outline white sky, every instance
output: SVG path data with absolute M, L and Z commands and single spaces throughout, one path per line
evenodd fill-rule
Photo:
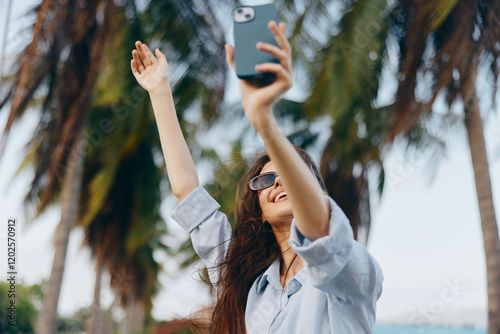
M 380 322 L 405 322 L 426 317 L 436 323 L 455 318 L 469 323 L 486 324 L 486 289 L 485 264 L 479 216 L 469 152 L 465 138 L 449 141 L 449 148 L 435 175 L 433 182 L 429 183 L 428 159 L 403 160 L 400 148 L 395 148 L 384 161 L 387 177 L 394 177 L 401 181 L 392 186 L 386 184 L 384 195 L 379 202 L 375 196 L 372 202 L 372 228 L 368 248 L 381 265 L 385 276 L 384 291 L 378 303 L 378 318 Z M 14 174 L 23 155 L 23 148 L 37 122 L 37 115 L 27 115 L 12 131 L 7 149 L 0 163 L 0 221 L 6 222 L 8 217 L 18 217 L 20 224 L 18 235 L 19 277 L 29 285 L 49 277 L 52 264 L 53 252 L 51 238 L 59 221 L 59 208 L 52 208 L 29 226 L 24 220 L 22 201 L 29 182 L 29 174 L 24 174 L 14 179 Z M 155 299 L 153 313 L 156 319 L 171 319 L 177 314 L 185 316 L 195 307 L 209 300 L 207 288 L 197 280 L 197 275 L 191 268 L 179 273 L 173 260 L 160 257 L 168 273 L 160 276 L 163 289 Z M 81 248 L 82 233 L 79 229 L 72 231 L 58 312 L 67 317 L 78 308 L 90 305 L 94 280 L 93 265 L 88 250 Z M 494 198 L 498 221 L 500 202 L 500 158 L 498 152 L 500 145 L 500 119 L 498 109 L 495 115 L 489 116 L 486 133 Z M 175 199 L 162 204 L 162 212 L 173 235 L 182 241 L 186 236 L 183 230 L 170 220 L 169 213 L 175 205 Z M 443 291 L 452 283 L 462 286 L 452 303 L 442 297 Z M 0 267 L 5 268 L 5 227 L 1 227 L 0 236 L 1 244 Z M 3 34 L 5 0 L 0 2 L 0 39 Z M 19 17 L 25 9 L 18 2 L 13 4 L 13 18 Z M 107 307 L 113 298 L 105 288 L 101 297 Z M 7 116 L 7 109 L 0 113 L 0 129 L 4 126 Z

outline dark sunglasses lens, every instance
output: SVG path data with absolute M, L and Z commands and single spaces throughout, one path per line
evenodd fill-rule
M 273 185 L 275 181 L 276 178 L 274 174 L 264 174 L 266 175 L 262 175 L 254 179 L 253 185 L 255 189 L 261 190 L 259 189 L 264 189 Z

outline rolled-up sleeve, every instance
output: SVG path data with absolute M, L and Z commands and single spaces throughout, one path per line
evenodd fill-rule
M 328 197 L 330 205 L 329 235 L 320 238 L 312 242 L 300 233 L 293 218 L 289 243 L 296 253 L 307 263 L 310 274 L 311 282 L 315 287 L 333 295 L 343 302 L 353 304 L 365 301 L 378 300 L 382 291 L 383 274 L 380 267 L 364 246 L 354 240 L 352 231 L 348 219 L 332 198 Z
M 171 216 L 184 230 L 190 234 L 191 239 L 194 249 L 205 265 L 209 270 L 210 281 L 215 285 L 218 280 L 218 270 L 212 270 L 210 269 L 220 263 L 223 259 L 230 242 L 232 233 L 230 225 L 225 214 L 219 211 L 220 206 L 201 185 L 179 203 L 174 210 Z

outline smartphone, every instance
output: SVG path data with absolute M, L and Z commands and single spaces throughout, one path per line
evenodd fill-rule
M 241 79 L 271 83 L 275 78 L 275 74 L 269 73 L 257 72 L 254 67 L 258 64 L 271 62 L 276 64 L 280 61 L 267 52 L 258 50 L 256 46 L 258 41 L 278 46 L 275 37 L 268 27 L 268 23 L 273 20 L 278 23 L 277 11 L 273 3 L 259 6 L 238 6 L 233 11 L 234 54 L 234 58 L 237 76 Z

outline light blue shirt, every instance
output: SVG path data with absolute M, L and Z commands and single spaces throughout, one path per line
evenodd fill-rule
M 280 285 L 279 274 L 280 259 L 274 261 L 269 268 L 256 279 L 249 291 L 245 315 L 247 334 L 262 333 L 312 333 L 357 334 L 372 333 L 375 321 L 376 303 L 382 292 L 383 274 L 377 262 L 362 245 L 353 239 L 353 234 L 347 218 L 332 198 L 328 196 L 331 211 L 330 216 L 329 234 L 312 242 L 301 234 L 297 228 L 295 219 L 292 220 L 289 243 L 293 250 L 305 261 L 306 265 L 289 281 L 286 290 Z M 231 227 L 225 215 L 219 211 L 220 205 L 200 186 L 179 203 L 172 214 L 172 218 L 189 233 L 195 250 L 206 266 L 210 268 L 219 263 L 225 254 L 231 238 Z M 209 270 L 211 283 L 218 282 L 218 270 Z

